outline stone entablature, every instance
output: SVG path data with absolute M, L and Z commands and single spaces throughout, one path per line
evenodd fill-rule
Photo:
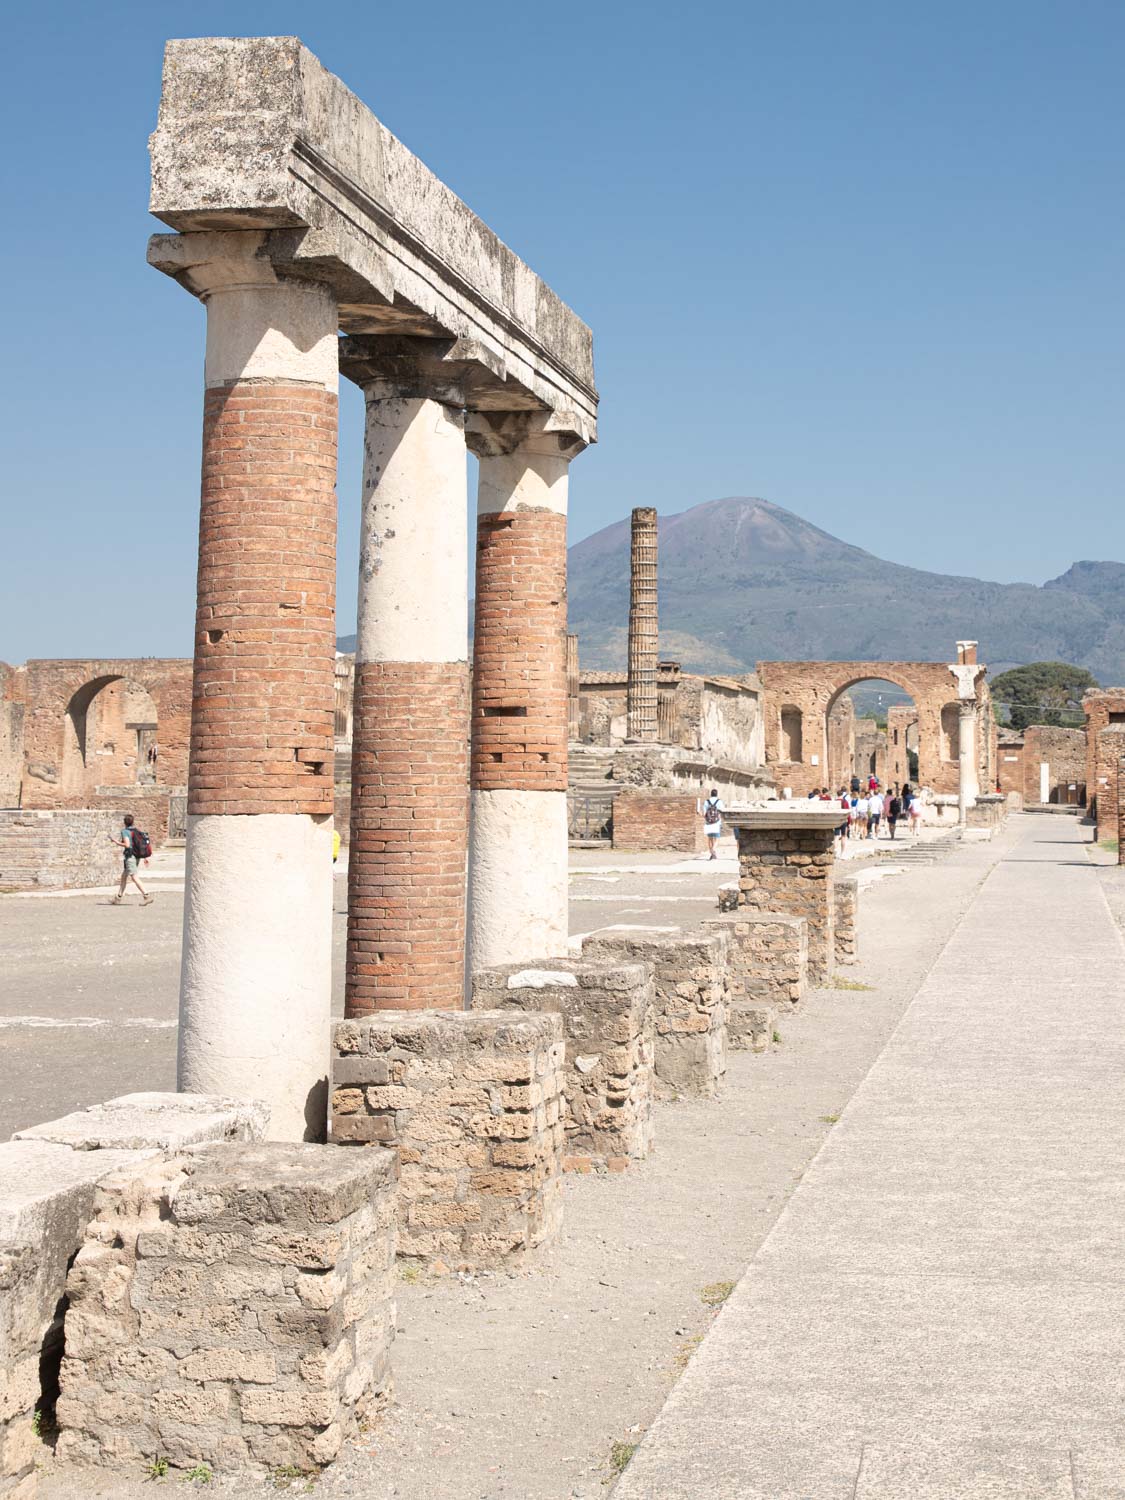
M 968 683 L 977 731 L 974 735 L 976 782 L 981 789 L 994 785 L 995 727 L 992 723 L 990 692 L 984 678 L 986 667 L 960 660 L 955 666 L 930 662 L 759 662 L 765 724 L 765 758 L 779 786 L 789 786 L 796 798 L 831 781 L 833 790 L 852 770 L 831 764 L 828 720 L 841 695 L 861 681 L 889 680 L 911 696 L 917 719 L 918 783 L 942 794 L 960 791 L 959 761 L 961 678 Z
M 453 377 L 472 387 L 477 409 L 550 410 L 586 443 L 595 437 L 596 405 L 590 328 L 294 37 L 213 37 L 170 41 L 166 46 L 159 119 L 152 141 L 151 213 L 181 234 L 152 238 L 149 262 L 193 288 L 193 269 L 204 250 L 212 258 L 220 232 L 261 231 L 261 254 L 284 278 L 328 287 L 339 307 L 339 325 L 346 333 L 387 335 L 426 344 Z

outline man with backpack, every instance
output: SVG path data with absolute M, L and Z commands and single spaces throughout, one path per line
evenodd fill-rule
M 152 904 L 153 896 L 146 892 L 136 877 L 140 860 L 152 858 L 152 846 L 147 834 L 135 827 L 133 815 L 127 814 L 118 838 L 112 840 L 124 850 L 124 864 L 118 893 L 110 904 L 122 904 L 127 885 L 131 880 L 141 894 L 143 905 Z
M 712 788 L 710 796 L 703 800 L 702 808 L 704 823 L 704 831 L 711 861 L 716 859 L 718 842 L 722 832 L 722 814 L 724 810 L 717 788 Z

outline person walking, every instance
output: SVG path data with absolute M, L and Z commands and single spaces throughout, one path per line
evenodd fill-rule
M 142 905 L 152 904 L 153 897 L 143 887 L 136 876 L 140 861 L 151 857 L 152 847 L 147 835 L 135 827 L 134 815 L 128 814 L 124 817 L 122 829 L 116 839 L 111 836 L 111 840 L 124 850 L 124 860 L 118 894 L 114 897 L 111 904 L 123 904 L 125 892 L 130 881 L 135 885 L 142 898 Z
M 835 831 L 835 839 L 838 846 L 837 851 L 838 857 L 843 857 L 845 845 L 848 836 L 850 816 L 850 803 L 845 789 L 841 786 L 835 799 L 841 811 L 841 820 Z
M 725 809 L 716 788 L 712 788 L 709 796 L 703 801 L 702 808 L 704 823 L 704 830 L 709 850 L 709 860 L 717 860 L 717 845 L 722 832 L 722 814 Z
M 869 838 L 877 839 L 881 820 L 884 810 L 884 798 L 877 788 L 869 795 Z
M 888 802 L 886 813 L 890 837 L 893 842 L 895 836 L 896 826 L 902 815 L 902 805 L 901 798 L 896 794 L 892 794 Z
M 909 806 L 909 822 L 912 835 L 918 837 L 922 813 L 921 800 L 916 790 L 911 795 Z
M 856 818 L 855 825 L 855 836 L 860 839 L 866 839 L 868 832 L 869 800 L 866 793 L 861 792 L 855 803 Z

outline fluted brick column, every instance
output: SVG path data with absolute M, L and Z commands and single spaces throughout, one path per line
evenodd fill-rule
M 1117 860 L 1119 865 L 1125 865 L 1125 754 L 1118 757 L 1116 794 L 1117 800 Z
M 200 236 L 202 260 L 184 278 L 207 305 L 202 488 L 188 805 L 187 866 L 180 1009 L 179 1086 L 183 1090 L 267 1101 L 272 1138 L 322 1138 L 325 1131 L 331 960 L 337 388 L 337 308 L 331 293 L 317 285 L 279 282 L 261 253 L 261 234 Z
M 383 1008 L 462 1008 L 465 1000 L 465 909 L 469 810 L 468 779 L 467 468 L 463 415 L 456 404 L 407 393 L 393 382 L 374 380 L 365 386 L 367 404 L 352 759 L 352 784 L 345 1014 L 353 1018 Z
M 471 765 L 472 819 L 469 906 L 470 972 L 508 961 L 566 953 L 567 934 L 567 762 L 568 716 L 566 610 L 566 517 L 569 462 L 582 445 L 533 423 L 515 446 L 488 441 L 478 420 L 470 439 L 480 458 L 474 636 Z
M 654 508 L 638 507 L 631 512 L 630 606 L 628 626 L 627 736 L 633 742 L 654 742 L 657 738 L 658 611 L 657 584 L 657 513 Z

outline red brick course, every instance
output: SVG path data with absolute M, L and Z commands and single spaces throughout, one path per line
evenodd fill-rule
M 482 515 L 478 522 L 472 713 L 472 786 L 478 789 L 567 790 L 566 561 L 566 517 L 547 509 L 522 509 Z
M 250 382 L 206 391 L 205 402 L 198 585 L 189 782 L 190 814 L 331 813 L 333 804 L 337 397 L 312 385 Z
M 703 819 L 697 808 L 697 799 L 689 793 L 632 791 L 622 791 L 613 800 L 613 849 L 658 850 L 696 853 L 703 851 L 705 838 Z
M 354 1018 L 379 1009 L 463 1009 L 466 873 L 469 813 L 468 782 L 468 665 L 455 663 L 357 663 L 354 700 L 345 1015 Z

